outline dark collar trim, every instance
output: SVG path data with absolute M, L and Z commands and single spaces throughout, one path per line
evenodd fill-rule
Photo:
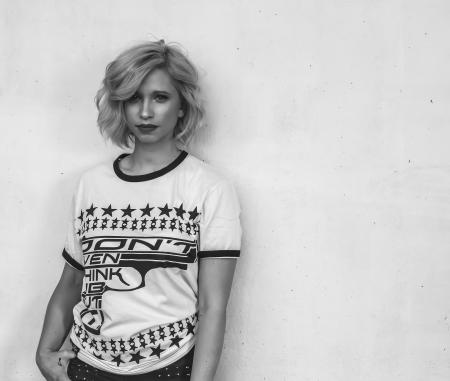
M 175 168 L 188 156 L 188 152 L 184 151 L 181 151 L 177 158 L 165 167 L 159 170 L 145 174 L 141 175 L 130 175 L 126 174 L 120 169 L 119 164 L 120 160 L 131 154 L 128 153 L 123 153 L 114 161 L 113 166 L 115 174 L 121 179 L 125 181 L 132 182 L 138 182 L 145 181 L 153 179 L 160 177 L 169 172 Z

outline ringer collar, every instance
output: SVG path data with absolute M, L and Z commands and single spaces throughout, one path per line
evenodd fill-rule
M 132 182 L 138 182 L 150 180 L 160 177 L 164 175 L 172 170 L 178 166 L 188 156 L 188 152 L 182 150 L 178 156 L 171 163 L 164 167 L 156 171 L 140 175 L 129 175 L 123 172 L 120 168 L 119 164 L 120 160 L 131 154 L 125 152 L 116 158 L 113 164 L 113 168 L 116 175 L 121 179 L 125 181 Z

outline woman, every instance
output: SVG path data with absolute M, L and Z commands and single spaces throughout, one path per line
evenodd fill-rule
M 121 147 L 134 147 L 131 154 L 123 153 L 112 163 L 98 165 L 82 174 L 74 195 L 68 232 L 63 254 L 66 263 L 60 280 L 49 302 L 36 358 L 39 367 L 46 380 L 174 380 L 213 381 L 223 344 L 226 311 L 236 260 L 240 253 L 241 230 L 239 220 L 239 205 L 233 186 L 208 165 L 183 149 L 201 122 L 203 111 L 198 96 L 197 71 L 178 48 L 160 41 L 144 43 L 126 50 L 107 66 L 102 88 L 97 92 L 96 103 L 99 110 L 98 124 L 103 134 Z M 59 350 L 69 330 L 73 351 Z

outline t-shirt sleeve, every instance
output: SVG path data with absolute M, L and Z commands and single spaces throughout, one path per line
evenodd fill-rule
M 229 181 L 224 180 L 209 190 L 204 201 L 203 212 L 200 217 L 200 243 L 199 258 L 236 258 L 240 257 L 241 239 L 242 233 L 240 221 L 240 204 L 234 187 Z
M 66 262 L 73 267 L 82 271 L 84 270 L 83 261 L 83 254 L 81 246 L 81 239 L 80 234 L 83 217 L 83 211 L 80 206 L 81 192 L 81 182 L 78 186 L 73 195 L 67 224 L 66 237 L 62 255 Z

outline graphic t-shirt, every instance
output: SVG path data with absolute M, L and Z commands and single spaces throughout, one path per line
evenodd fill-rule
M 239 220 L 240 208 L 234 187 L 209 165 L 183 150 L 172 163 L 160 170 L 142 175 L 127 175 L 119 168 L 119 161 L 128 154 L 121 154 L 113 163 L 98 165 L 81 176 L 73 198 L 70 221 L 63 256 L 70 265 L 84 272 L 81 300 L 73 309 L 74 322 L 70 335 L 71 340 L 78 349 L 78 357 L 94 367 L 118 374 L 141 374 L 164 367 L 182 357 L 194 346 L 197 325 L 198 263 L 199 258 L 237 258 L 240 254 L 241 229 Z

